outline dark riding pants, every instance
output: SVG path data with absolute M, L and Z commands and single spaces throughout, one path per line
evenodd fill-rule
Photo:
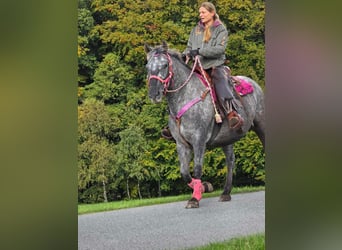
M 225 101 L 229 101 L 233 99 L 233 95 L 228 85 L 228 79 L 227 74 L 224 68 L 224 66 L 220 66 L 210 69 L 206 70 L 211 76 L 215 90 L 220 102 L 224 105 Z

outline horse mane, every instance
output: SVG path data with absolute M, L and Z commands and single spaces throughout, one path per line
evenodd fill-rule
M 167 53 L 173 58 L 177 60 L 183 65 L 188 68 L 191 69 L 189 65 L 184 62 L 182 58 L 182 55 L 178 50 L 174 49 L 166 49 L 162 45 L 155 47 L 156 54 L 157 53 Z

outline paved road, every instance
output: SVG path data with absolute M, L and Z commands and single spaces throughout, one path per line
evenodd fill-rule
M 196 209 L 185 209 L 186 201 L 166 204 L 134 208 L 91 214 L 87 214 L 78 216 L 78 249 L 101 250 L 137 250 L 148 250 L 181 249 L 208 244 L 210 242 L 215 242 L 222 241 L 236 237 L 253 234 L 265 231 L 265 191 L 232 195 L 232 200 L 229 202 L 218 202 L 218 197 L 201 199 L 200 208 Z

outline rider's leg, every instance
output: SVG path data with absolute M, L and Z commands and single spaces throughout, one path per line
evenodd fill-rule
M 237 129 L 241 128 L 241 127 L 243 123 L 243 118 L 237 113 L 236 108 L 234 109 L 235 103 L 237 103 L 237 100 L 235 100 L 233 95 L 229 87 L 228 83 L 228 79 L 225 70 L 223 66 L 219 66 L 212 69 L 211 74 L 212 80 L 214 84 L 216 92 L 217 95 L 227 116 L 229 122 L 229 126 L 232 128 L 236 128 Z

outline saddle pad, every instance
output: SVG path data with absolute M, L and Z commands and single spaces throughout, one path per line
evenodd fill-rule
M 234 85 L 235 89 L 240 96 L 243 96 L 252 93 L 254 89 L 253 88 L 252 84 L 243 79 L 238 76 L 233 76 Z

